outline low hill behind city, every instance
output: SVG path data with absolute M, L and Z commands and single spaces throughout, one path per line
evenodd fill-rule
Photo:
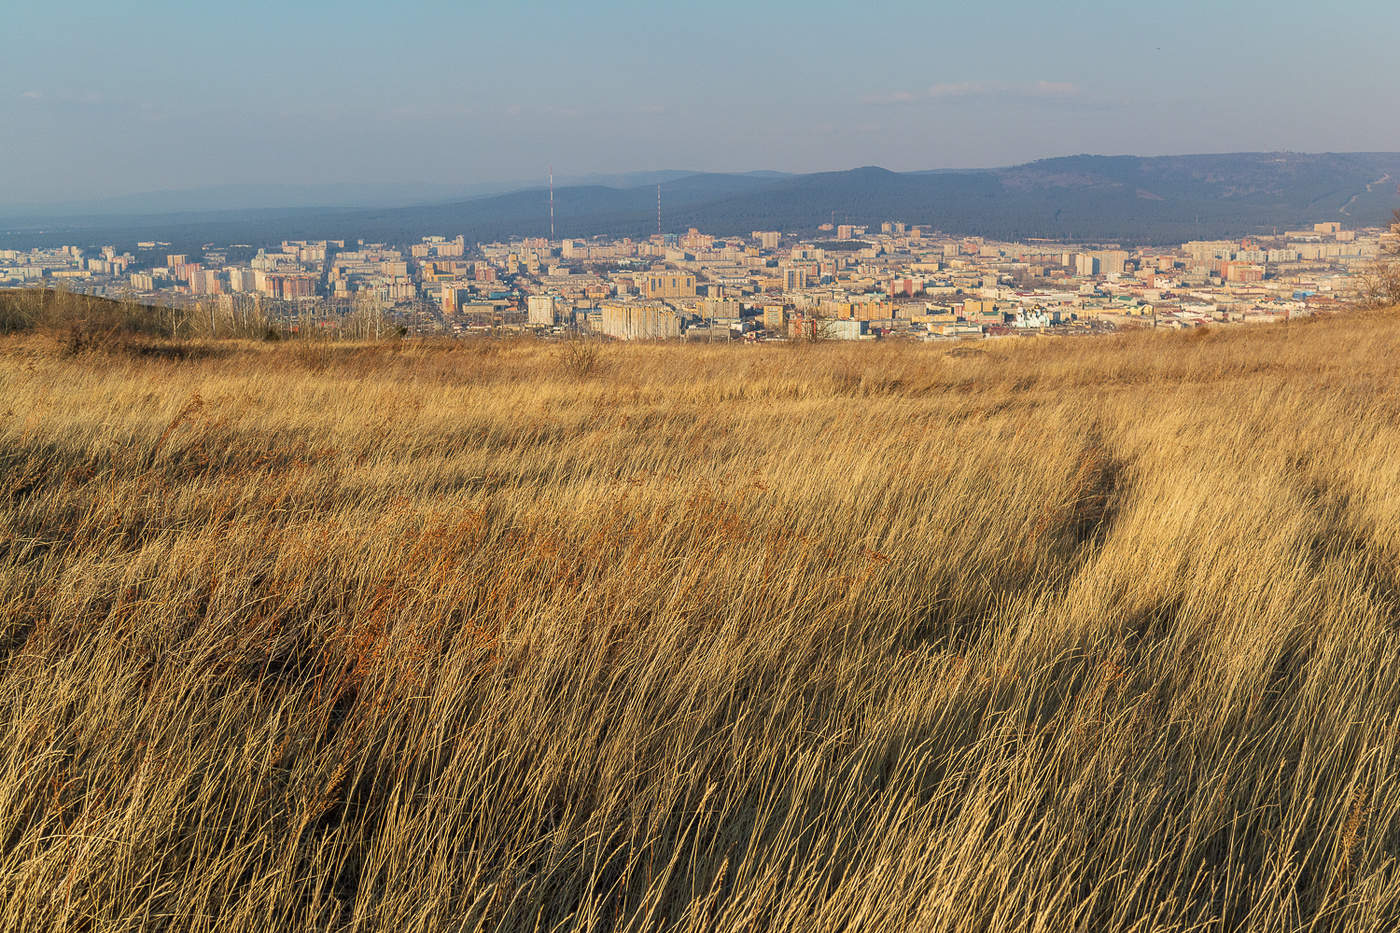
M 1162 244 L 1204 237 L 1254 235 L 1333 219 L 1355 228 L 1384 222 L 1400 189 L 1400 153 L 1243 153 L 1162 157 L 1076 155 L 997 169 L 900 173 L 874 167 L 805 175 L 687 173 L 658 173 L 638 185 L 636 175 L 606 183 L 558 185 L 554 193 L 555 232 L 560 237 L 645 236 L 657 231 L 657 179 L 662 181 L 661 227 L 679 233 L 692 226 L 717 235 L 745 235 L 758 228 L 809 232 L 824 223 L 871 225 L 893 218 L 959 235 L 979 235 L 1006 240 L 1037 238 L 1132 244 Z M 464 234 L 472 242 L 549 234 L 549 189 L 541 186 L 457 200 L 392 207 L 260 207 L 242 211 L 188 209 L 179 213 L 136 212 L 92 215 L 19 216 L 0 221 L 0 246 L 69 242 L 120 242 L 150 237 L 175 243 L 276 241 L 285 238 L 340 238 L 399 242 L 437 233 Z

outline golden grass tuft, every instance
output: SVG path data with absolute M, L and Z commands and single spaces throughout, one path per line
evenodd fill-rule
M 1361 313 L 1325 321 L 1194 334 L 987 343 L 975 355 L 934 346 L 813 344 L 789 348 L 405 341 L 389 345 L 220 342 L 205 353 L 140 352 L 78 353 L 42 333 L 0 338 L 0 926 L 60 930 L 888 929 L 993 930 L 1394 929 L 1400 921 L 1400 339 L 1393 315 Z

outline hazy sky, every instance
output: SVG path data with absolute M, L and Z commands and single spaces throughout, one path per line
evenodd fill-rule
M 670 168 L 811 171 L 875 164 L 898 170 L 996 165 L 1080 152 L 1153 154 L 1247 150 L 1400 150 L 1395 42 L 1400 33 L 1400 4 L 1392 0 L 1178 0 L 1137 4 L 1104 0 L 830 3 L 813 0 L 517 2 L 142 2 L 17 0 L 0 18 L 6 38 L 0 62 L 0 205 L 237 183 L 479 182 L 540 177 L 551 162 L 560 175 Z

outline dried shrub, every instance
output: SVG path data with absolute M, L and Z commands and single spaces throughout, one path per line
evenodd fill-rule
M 601 371 L 604 359 L 602 343 L 598 340 L 582 337 L 574 337 L 562 342 L 557 351 L 559 368 L 567 375 L 575 379 L 583 379 L 596 375 Z

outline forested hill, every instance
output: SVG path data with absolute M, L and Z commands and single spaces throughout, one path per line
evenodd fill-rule
M 669 180 L 662 188 L 664 230 L 677 233 L 693 226 L 717 235 L 745 235 L 756 229 L 811 230 L 826 222 L 876 225 L 885 220 L 900 220 L 953 234 L 1009 239 L 1042 238 L 1146 244 L 1270 232 L 1331 219 L 1354 227 L 1382 223 L 1400 201 L 1400 153 L 1245 153 L 1156 157 L 1086 155 L 1042 160 L 1008 168 L 898 173 L 875 167 L 803 175 L 694 173 Z M 22 245 L 44 241 L 109 242 L 148 237 L 187 242 L 257 242 L 287 238 L 338 238 L 399 241 L 434 233 L 466 235 L 473 242 L 549 233 L 548 192 L 542 187 L 443 203 L 389 208 L 298 209 L 133 215 L 46 223 L 0 220 L 0 243 Z M 657 230 L 656 188 L 652 185 L 614 186 L 596 184 L 558 187 L 555 191 L 555 227 L 558 237 L 649 235 Z

